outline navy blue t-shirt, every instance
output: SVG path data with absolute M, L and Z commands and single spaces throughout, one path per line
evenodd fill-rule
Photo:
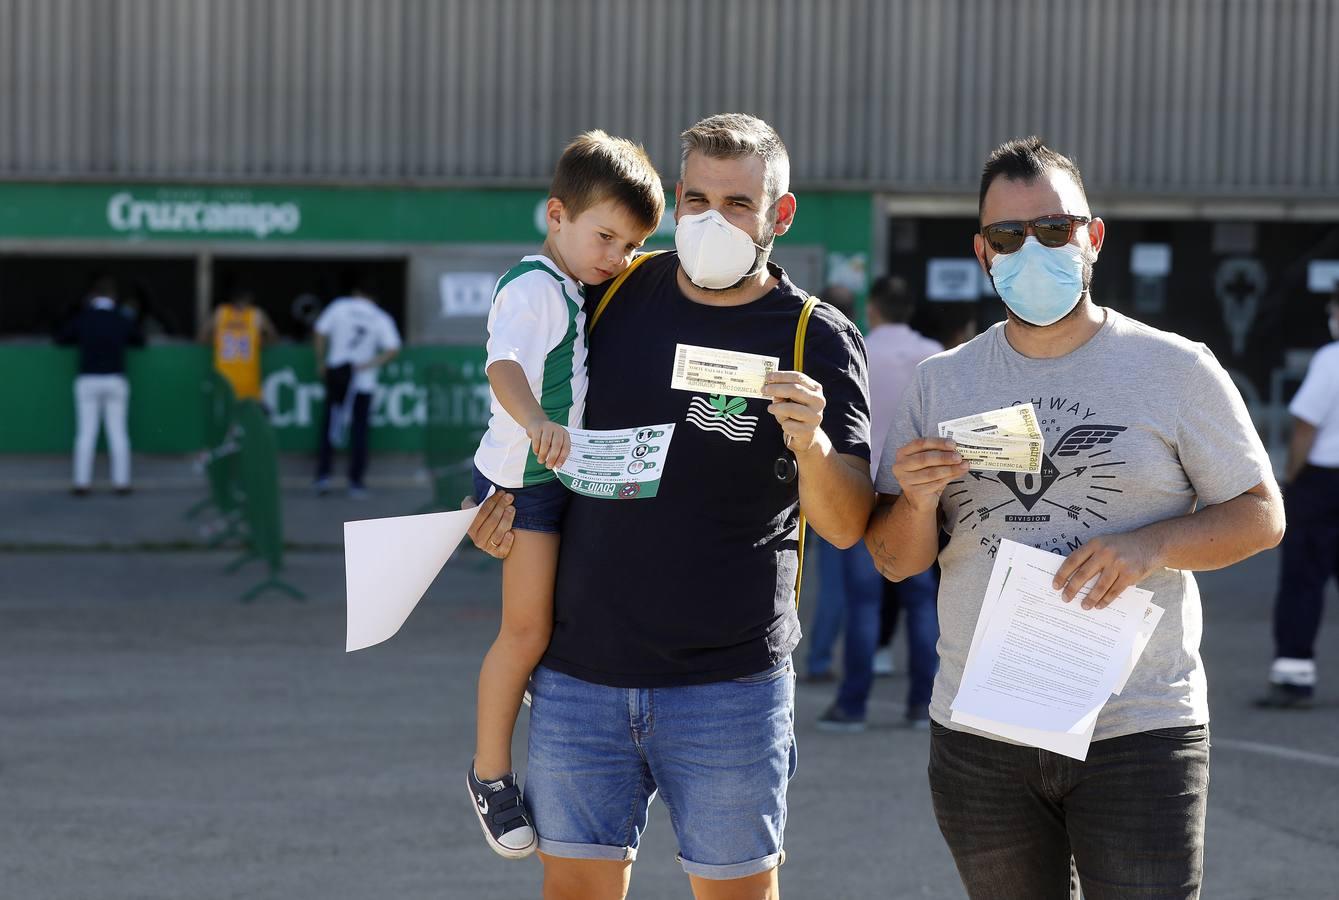
M 137 324 L 118 310 L 89 307 L 84 309 L 61 329 L 56 338 L 58 343 L 77 345 L 79 352 L 79 373 L 87 375 L 120 374 L 125 373 L 125 354 L 127 347 L 142 347 L 146 341 Z
M 694 303 L 677 288 L 678 257 L 669 252 L 640 266 L 611 301 L 590 336 L 585 428 L 606 429 L 677 423 L 657 497 L 613 501 L 573 495 L 564 523 L 555 597 L 554 631 L 543 665 L 586 681 L 619 687 L 654 687 L 708 683 L 764 671 L 794 649 L 801 635 L 793 598 L 797 564 L 798 484 L 777 479 L 776 459 L 787 455 L 780 426 L 762 398 L 739 401 L 669 388 L 675 347 L 680 343 L 779 357 L 781 369 L 792 369 L 796 326 L 805 297 L 776 265 L 769 267 L 780 283 L 764 297 L 743 306 L 719 307 Z M 870 458 L 866 347 L 858 330 L 836 308 L 820 303 L 811 315 L 805 345 L 804 372 L 823 386 L 826 403 L 822 427 L 840 453 Z

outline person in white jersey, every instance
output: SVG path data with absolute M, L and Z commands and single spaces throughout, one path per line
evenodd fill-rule
M 1284 541 L 1274 616 L 1276 655 L 1269 676 L 1269 692 L 1257 702 L 1261 707 L 1308 708 L 1312 704 L 1317 678 L 1314 648 L 1322 617 L 1325 587 L 1331 577 L 1339 578 L 1339 283 L 1327 305 L 1329 333 L 1333 340 L 1319 350 L 1311 361 L 1305 378 L 1289 407 L 1293 427 L 1286 472 L 1284 493 L 1289 527 Z
M 314 343 L 318 372 L 325 385 L 325 410 L 320 435 L 320 446 L 315 484 L 318 494 L 329 492 L 334 446 L 342 443 L 347 433 L 349 452 L 348 490 L 352 498 L 366 497 L 364 479 L 367 465 L 370 414 L 379 368 L 398 354 L 402 344 L 394 319 L 377 305 L 364 287 L 355 285 L 349 296 L 337 298 L 328 305 L 314 324 Z
M 498 280 L 488 318 L 487 373 L 491 390 L 491 420 L 474 458 L 475 501 L 481 502 L 495 489 L 512 495 L 515 512 L 513 546 L 503 565 L 503 614 L 500 632 L 485 657 L 478 679 L 476 754 L 466 780 L 472 802 L 489 846 L 502 857 L 519 858 L 534 852 L 538 842 L 510 763 L 513 729 L 525 689 L 550 640 L 561 521 L 569 496 L 553 470 L 563 463 L 571 446 L 568 428 L 582 425 L 586 393 L 585 284 L 601 284 L 625 270 L 642 244 L 657 227 L 665 207 L 661 179 L 641 146 L 596 130 L 581 135 L 566 148 L 557 165 L 545 211 L 547 234 L 541 253 L 525 257 Z

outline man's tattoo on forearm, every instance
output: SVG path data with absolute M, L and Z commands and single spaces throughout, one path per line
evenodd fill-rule
M 875 542 L 873 550 L 873 556 L 876 568 L 885 578 L 894 578 L 896 574 L 895 566 L 898 556 L 892 552 L 884 538 L 878 537 Z

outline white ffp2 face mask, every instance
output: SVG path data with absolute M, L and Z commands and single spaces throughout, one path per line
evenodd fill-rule
M 675 232 L 675 243 L 680 263 L 691 281 L 700 288 L 719 290 L 731 288 L 756 270 L 759 253 L 767 249 L 756 244 L 748 233 L 729 222 L 717 210 L 709 210 L 703 213 L 679 218 Z

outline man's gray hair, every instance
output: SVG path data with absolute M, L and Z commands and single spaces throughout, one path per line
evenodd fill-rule
M 757 155 L 765 164 L 765 203 L 769 206 L 789 190 L 789 160 L 785 146 L 774 129 L 764 121 L 756 117 L 740 113 L 728 113 L 709 116 L 681 133 L 682 149 L 680 180 L 689 154 L 695 151 L 712 158 L 733 159 Z

